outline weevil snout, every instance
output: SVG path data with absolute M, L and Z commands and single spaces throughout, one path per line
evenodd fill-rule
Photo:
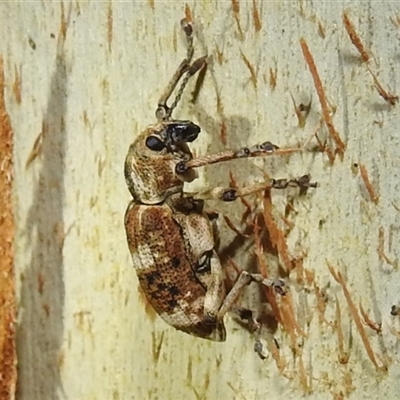
M 173 144 L 178 144 L 183 142 L 186 143 L 192 142 L 196 140 L 201 130 L 199 126 L 190 121 L 175 121 L 170 123 L 166 129 L 167 135 L 167 141 L 169 140 Z
M 199 126 L 190 121 L 171 121 L 166 124 L 161 131 L 157 132 L 156 131 L 146 138 L 145 144 L 148 149 L 159 152 L 166 148 L 170 152 L 174 152 L 175 148 L 180 148 L 182 144 L 192 142 L 196 140 L 201 130 Z

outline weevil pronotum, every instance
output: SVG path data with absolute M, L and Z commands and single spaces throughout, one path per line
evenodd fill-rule
M 190 78 L 206 65 L 206 57 L 201 57 L 192 62 L 193 52 L 193 31 L 191 23 L 184 18 L 181 23 L 188 43 L 187 54 L 170 81 L 160 99 L 156 113 L 157 122 L 147 127 L 130 146 L 125 163 L 125 178 L 132 198 L 125 215 L 125 226 L 130 253 L 142 288 L 148 300 L 157 313 L 169 324 L 177 329 L 192 335 L 216 341 L 224 341 L 226 336 L 223 318 L 228 311 L 233 310 L 251 323 L 251 316 L 234 304 L 244 287 L 253 281 L 274 288 L 279 293 L 284 293 L 284 281 L 279 279 L 266 279 L 260 274 L 251 274 L 243 270 L 230 292 L 226 293 L 222 266 L 216 250 L 214 234 L 216 213 L 205 210 L 203 200 L 210 198 L 231 201 L 267 188 L 285 188 L 292 185 L 302 188 L 315 187 L 308 175 L 292 180 L 272 180 L 241 188 L 215 188 L 196 195 L 190 195 L 184 192 L 184 183 L 191 181 L 197 177 L 195 168 L 234 159 L 287 153 L 269 142 L 252 146 L 194 158 L 187 144 L 196 140 L 200 132 L 200 127 L 191 121 L 172 119 L 172 113 L 179 101 Z M 171 106 L 166 103 L 182 78 L 182 82 Z

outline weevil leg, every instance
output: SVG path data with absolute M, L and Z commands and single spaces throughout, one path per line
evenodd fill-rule
M 204 317 L 207 322 L 208 323 L 212 324 L 219 320 L 218 318 L 219 310 L 225 294 L 224 278 L 220 261 L 218 256 L 214 250 L 210 258 L 210 281 L 207 287 L 207 291 L 205 295 L 204 304 Z
M 265 348 L 265 346 L 262 342 L 262 341 L 261 337 L 259 332 L 256 336 L 256 340 L 254 344 L 254 351 L 257 353 L 261 360 L 265 360 L 268 356 L 268 348 Z M 279 349 L 279 345 L 276 339 L 272 337 L 272 341 L 270 338 L 270 346 L 274 346 L 277 351 Z
M 231 310 L 234 305 L 236 301 L 243 291 L 244 288 L 252 282 L 256 282 L 265 286 L 274 288 L 278 294 L 284 295 L 285 293 L 284 287 L 286 283 L 280 279 L 269 279 L 265 278 L 260 274 L 251 274 L 246 271 L 241 271 L 238 279 L 231 290 L 225 298 L 221 306 L 218 311 L 217 318 L 218 320 L 222 319 L 227 312 Z
M 192 193 L 185 193 L 185 195 L 192 196 L 198 199 L 206 200 L 209 199 L 215 199 L 228 202 L 236 200 L 238 198 L 250 195 L 254 193 L 273 188 L 276 189 L 285 189 L 289 187 L 299 187 L 303 191 L 311 187 L 317 187 L 317 183 L 311 181 L 310 175 L 305 175 L 296 179 L 270 179 L 266 181 L 243 187 L 239 188 L 229 188 L 219 187 L 208 190 L 204 192 Z
M 256 340 L 254 344 L 254 351 L 257 353 L 261 360 L 265 360 L 267 357 L 264 352 L 264 347 L 260 339 L 261 338 L 256 338 Z
M 249 331 L 253 333 L 255 337 L 254 350 L 263 361 L 267 358 L 267 353 L 262 341 L 261 337 L 262 325 L 255 319 L 252 311 L 248 309 L 240 307 L 234 304 L 229 311 L 233 313 L 239 317 L 241 321 L 245 321 L 246 327 Z
M 191 65 L 191 59 L 192 61 L 194 51 L 193 42 L 193 29 L 191 23 L 184 19 L 181 22 L 181 26 L 186 36 L 188 46 L 186 58 L 181 62 L 178 68 L 172 77 L 164 91 L 160 97 L 158 102 L 158 106 L 156 112 L 156 117 L 158 121 L 168 120 L 171 116 L 174 109 L 176 107 L 191 76 L 195 75 L 206 63 L 206 56 L 198 58 Z M 179 81 L 185 75 L 177 94 L 171 106 L 167 106 L 167 102 L 175 89 Z
M 246 321 L 246 327 L 252 332 L 258 332 L 260 328 L 260 325 L 254 317 L 253 313 L 251 310 L 235 305 L 233 305 L 229 311 L 233 313 L 239 317 L 241 321 Z
M 236 150 L 230 149 L 221 152 L 198 157 L 193 158 L 190 160 L 178 162 L 175 169 L 176 174 L 181 174 L 187 171 L 188 169 L 201 167 L 207 165 L 214 164 L 235 159 L 258 157 L 264 157 L 274 155 L 286 155 L 303 151 L 305 146 L 299 147 L 280 148 L 268 141 L 266 142 L 248 147 L 244 147 Z

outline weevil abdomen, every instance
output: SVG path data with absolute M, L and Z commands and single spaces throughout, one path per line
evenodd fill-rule
M 205 317 L 204 306 L 207 290 L 206 286 L 208 270 L 203 268 L 203 270 L 198 269 L 199 260 L 185 240 L 185 227 L 176 221 L 176 211 L 166 204 L 149 206 L 131 202 L 124 217 L 128 243 L 134 266 L 136 269 L 140 284 L 148 300 L 157 313 L 170 325 L 189 334 L 217 341 L 225 341 L 225 330 L 222 320 L 210 320 Z M 185 216 L 181 213 L 181 220 L 185 221 Z M 212 253 L 214 249 L 212 247 L 208 250 Z M 213 245 L 212 240 L 208 245 Z M 199 274 L 204 274 L 200 278 Z

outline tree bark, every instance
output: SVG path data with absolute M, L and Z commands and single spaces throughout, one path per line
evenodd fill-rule
M 400 116 L 398 103 L 400 12 L 395 2 L 314 2 L 214 1 L 150 2 L 56 2 L 4 3 L 0 8 L 1 31 L 0 54 L 4 61 L 6 106 L 14 134 L 15 265 L 17 281 L 18 316 L 17 337 L 18 371 L 17 394 L 18 399 L 279 399 L 296 399 L 305 394 L 311 399 L 397 397 L 400 390 L 398 349 L 400 333 L 400 318 L 395 315 L 400 299 L 399 244 L 400 236 L 399 182 Z M 247 229 L 248 237 L 239 236 L 221 220 L 221 256 L 229 271 L 233 269 L 230 259 L 242 269 L 250 268 L 286 279 L 289 292 L 285 298 L 271 296 L 275 318 L 267 317 L 261 333 L 264 361 L 253 351 L 255 337 L 227 315 L 227 342 L 215 343 L 181 334 L 154 315 L 140 291 L 127 246 L 123 222 L 130 196 L 124 183 L 123 162 L 130 143 L 148 125 L 154 123 L 158 98 L 187 51 L 179 22 L 186 14 L 195 24 L 195 57 L 208 54 L 208 66 L 202 80 L 193 77 L 173 117 L 194 120 L 203 130 L 192 147 L 197 155 L 269 141 L 281 147 L 305 146 L 303 151 L 287 156 L 238 161 L 206 167 L 187 191 L 230 185 L 230 171 L 239 186 L 272 178 L 297 178 L 308 173 L 319 186 L 299 195 L 298 190 L 273 191 L 270 197 L 250 197 L 252 212 L 245 222 L 253 221 L 257 211 L 261 244 L 257 247 L 257 231 L 240 220 L 247 208 L 240 202 L 209 205 L 229 218 L 240 231 Z M 260 290 L 252 284 L 240 302 L 258 310 Z

